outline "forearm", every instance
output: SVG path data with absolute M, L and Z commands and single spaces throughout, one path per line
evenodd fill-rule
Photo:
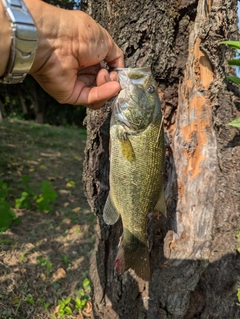
M 123 67 L 124 65 L 123 54 L 106 30 L 100 26 L 97 22 L 88 15 L 82 11 L 76 10 L 65 10 L 48 4 L 40 0 L 24 0 L 25 4 L 29 11 L 34 21 L 35 26 L 37 30 L 38 41 L 38 45 L 32 67 L 29 71 L 42 87 L 46 91 L 61 103 L 91 106 L 95 108 L 102 106 L 108 99 L 116 95 L 121 88 L 117 80 L 117 75 L 113 72 L 109 72 L 105 69 L 101 69 L 101 62 L 105 60 L 110 68 Z M 0 76 L 5 73 L 9 56 L 11 39 L 10 28 L 10 24 L 0 0 L 1 15 L 0 44 Z
M 10 55 L 11 37 L 11 22 L 7 14 L 5 6 L 3 4 L 2 0 L 0 0 L 0 19 L 1 23 L 0 34 L 0 78 L 5 74 Z M 38 46 L 41 46 L 41 52 L 47 53 L 49 50 L 44 50 L 44 41 L 47 42 L 48 40 L 45 34 L 43 35 L 43 16 L 47 16 L 47 12 L 54 11 L 55 7 L 51 6 L 40 0 L 23 0 L 33 18 L 35 23 L 38 30 Z M 52 33 L 52 28 L 46 23 L 46 27 L 44 30 L 47 30 L 48 27 Z M 41 56 L 40 58 L 44 64 L 44 57 Z M 49 48 L 49 44 L 46 44 L 46 47 Z M 47 11 L 45 7 L 49 8 Z
M 10 53 L 11 38 L 11 34 L 10 21 L 8 18 L 4 8 L 3 5 L 2 1 L 0 0 L 0 19 L 1 23 L 0 34 L 0 60 L 1 58 L 0 65 L 0 77 L 4 75 L 6 70 L 9 57 Z

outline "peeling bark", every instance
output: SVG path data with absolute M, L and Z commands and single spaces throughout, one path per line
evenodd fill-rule
M 94 318 L 148 319 L 163 318 L 207 318 L 236 319 L 240 318 L 240 308 L 236 304 L 237 287 L 240 287 L 240 258 L 237 252 L 236 233 L 240 225 L 240 140 L 239 129 L 226 126 L 229 121 L 240 115 L 240 91 L 236 86 L 227 82 L 225 75 L 231 73 L 226 62 L 231 53 L 225 46 L 219 46 L 219 42 L 226 39 L 234 39 L 237 35 L 237 2 L 229 0 L 154 1 L 142 0 L 137 2 L 103 0 L 96 2 L 88 0 L 88 12 L 108 29 L 125 54 L 126 66 L 141 66 L 152 64 L 154 74 L 159 86 L 159 94 L 163 108 L 167 150 L 165 194 L 168 212 L 168 219 L 151 213 L 149 217 L 148 234 L 152 277 L 149 283 L 139 280 L 131 270 L 119 278 L 114 272 L 114 260 L 119 239 L 122 230 L 121 221 L 111 227 L 104 224 L 102 218 L 102 210 L 109 190 L 108 177 L 109 169 L 108 152 L 109 130 L 109 106 L 99 111 L 89 111 L 86 119 L 88 134 L 84 179 L 85 190 L 92 209 L 96 212 L 99 222 L 99 232 L 90 270 L 93 289 Z

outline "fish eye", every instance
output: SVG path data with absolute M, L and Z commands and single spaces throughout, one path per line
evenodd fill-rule
M 153 93 L 155 92 L 155 88 L 153 86 L 149 86 L 147 89 L 148 93 L 152 94 Z

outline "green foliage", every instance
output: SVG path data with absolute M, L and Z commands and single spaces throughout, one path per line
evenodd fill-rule
M 81 127 L 86 114 L 86 108 L 82 106 L 75 106 L 67 104 L 60 104 L 40 87 L 35 80 L 31 76 L 27 76 L 23 83 L 16 85 L 6 85 L 2 84 L 0 87 L 0 100 L 2 108 L 1 109 L 4 118 L 8 118 L 22 120 L 34 120 L 38 118 L 43 118 L 43 122 L 53 125 L 60 126 L 74 126 Z M 19 99 L 21 95 L 23 99 Z M 24 99 L 24 107 L 22 103 Z M 42 117 L 37 115 L 42 114 Z
M 58 300 L 58 307 L 57 313 L 62 319 L 66 315 L 72 315 L 73 311 L 75 310 L 79 312 L 83 310 L 83 308 L 87 305 L 87 301 L 90 299 L 89 294 L 91 289 L 90 286 L 90 282 L 88 278 L 83 279 L 82 287 L 84 287 L 80 289 L 75 299 L 70 298 L 72 297 L 65 298 L 67 299 L 62 298 L 61 300 Z
M 237 119 L 232 121 L 227 124 L 228 125 L 238 127 L 240 127 L 240 117 L 238 118 Z
M 8 186 L 7 184 L 1 181 L 0 182 L 0 200 L 5 200 L 5 199 L 8 195 L 8 190 L 9 192 Z
M 13 210 L 12 210 L 9 202 L 5 201 L 0 201 L 0 232 L 3 232 L 7 230 L 14 219 L 16 219 L 16 215 Z
M 9 245 L 11 244 L 11 240 L 9 239 L 0 239 L 0 244 Z
M 24 208 L 29 209 L 31 206 L 31 202 L 29 198 L 29 193 L 25 192 L 22 192 L 21 197 L 17 199 L 16 199 L 15 203 L 15 207 L 19 209 L 20 208 Z
M 238 58 L 230 60 L 228 62 L 229 65 L 237 66 L 240 66 L 240 59 Z
M 53 271 L 53 266 L 52 264 L 48 258 L 43 258 L 40 256 L 37 257 L 38 262 L 38 266 L 40 267 L 44 267 L 45 269 L 46 274 L 48 275 L 52 273 Z
M 239 307 L 240 305 L 240 288 L 238 288 L 237 294 L 238 302 Z
M 225 44 L 229 46 L 231 48 L 238 50 L 240 50 L 240 41 L 222 41 L 224 42 L 220 42 L 220 44 Z M 240 60 L 239 58 L 235 58 L 235 59 L 230 60 L 229 59 L 228 64 L 232 66 L 236 66 L 239 67 L 240 65 Z M 234 83 L 238 85 L 240 85 L 240 78 L 236 76 L 228 76 L 227 78 Z M 229 123 L 228 124 L 228 125 L 238 127 L 240 127 L 240 116 L 239 118 Z
M 235 49 L 240 50 L 240 42 L 238 41 L 234 41 L 228 40 L 230 41 L 223 41 L 219 43 L 221 44 L 225 44 L 229 46 L 231 48 Z
M 86 305 L 87 304 L 87 300 L 84 298 L 82 298 L 82 299 L 77 296 L 75 300 L 75 308 L 77 311 L 81 311 Z
M 55 190 L 53 189 L 52 184 L 50 181 L 44 180 L 40 188 L 40 194 L 36 199 L 37 206 L 40 211 L 51 211 L 52 209 L 52 205 L 51 207 L 50 203 L 55 203 L 57 198 L 57 194 Z
M 65 299 L 58 300 L 58 312 L 57 310 L 58 315 L 62 318 L 64 318 L 65 315 L 70 315 L 72 314 L 72 310 L 70 306 L 69 305 L 71 301 L 71 297 L 69 297 Z
M 0 181 L 0 232 L 2 232 L 6 231 L 14 220 L 18 220 L 17 219 L 15 212 L 11 209 L 11 205 L 10 204 L 6 199 L 9 193 L 9 189 L 7 183 Z
M 80 311 L 86 306 L 87 302 L 90 298 L 91 287 L 90 286 L 90 282 L 88 278 L 85 278 L 82 283 L 82 287 L 78 292 L 78 294 L 75 300 L 75 309 L 79 311 Z
M 36 304 L 35 303 L 33 296 L 30 294 L 26 297 L 26 302 L 27 302 L 32 305 Z
M 18 208 L 23 208 L 30 209 L 32 205 L 32 204 L 36 204 L 38 209 L 41 211 L 52 211 L 53 207 L 49 204 L 54 203 L 55 203 L 58 195 L 57 194 L 53 187 L 51 182 L 46 180 L 43 181 L 40 187 L 37 192 L 36 194 L 34 190 L 29 184 L 29 176 L 24 176 L 22 180 L 22 187 L 24 190 L 22 193 L 20 198 L 16 199 L 15 204 L 17 209 Z
M 228 76 L 227 78 L 234 83 L 238 85 L 240 84 L 240 78 L 236 76 Z
M 62 260 L 64 264 L 69 265 L 71 264 L 71 261 L 68 256 L 64 256 L 63 258 L 62 256 Z
M 83 281 L 83 287 L 85 291 L 85 292 L 89 292 L 91 290 L 90 283 L 89 279 L 87 278 L 86 277 Z

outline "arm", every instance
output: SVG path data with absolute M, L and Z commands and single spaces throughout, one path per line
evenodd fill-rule
M 11 36 L 11 34 L 9 20 L 6 15 L 4 11 L 3 5 L 1 1 L 0 2 L 0 19 L 1 23 L 0 34 L 0 55 L 1 59 L 0 68 L 0 77 L 4 75 L 6 69 L 9 56 L 10 52 Z
M 78 105 L 81 104 L 95 108 L 99 108 L 110 98 L 116 95 L 120 89 L 115 72 L 109 74 L 106 69 L 101 69 L 100 62 L 104 60 L 112 67 L 123 67 L 123 56 L 122 52 L 114 42 L 106 30 L 97 23 L 89 16 L 81 11 L 74 11 L 61 9 L 50 5 L 40 0 L 24 0 L 35 22 L 38 32 L 38 37 L 39 43 L 34 62 L 30 72 L 43 88 L 57 100 L 61 103 L 65 103 Z

